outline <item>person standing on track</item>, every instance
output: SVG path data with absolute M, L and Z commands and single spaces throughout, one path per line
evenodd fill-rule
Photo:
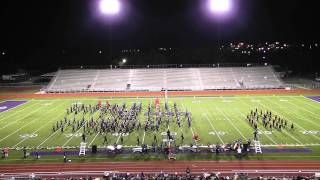
M 104 137 L 104 139 L 103 144 L 107 144 L 108 143 L 107 136 L 106 134 Z
M 140 145 L 140 140 L 138 136 L 137 137 L 137 145 Z
M 258 141 L 258 140 L 257 136 L 258 132 L 256 129 L 253 134 L 254 134 L 254 140 L 257 141 Z
M 181 137 L 181 143 L 185 142 L 184 141 L 184 136 L 182 132 Z

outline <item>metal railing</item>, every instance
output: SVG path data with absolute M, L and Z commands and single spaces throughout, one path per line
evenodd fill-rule
M 123 66 L 115 65 L 97 65 L 75 66 L 65 66 L 58 68 L 62 70 L 67 69 L 147 69 L 145 68 L 156 69 L 175 68 L 209 68 L 228 67 L 254 67 L 267 66 L 263 63 L 215 63 L 211 64 L 162 64 L 154 65 L 156 64 L 136 65 L 121 65 Z

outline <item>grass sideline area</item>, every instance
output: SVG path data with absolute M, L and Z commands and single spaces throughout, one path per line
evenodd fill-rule
M 243 157 L 243 159 L 261 160 L 265 159 L 316 160 L 320 160 L 320 113 L 320 103 L 300 95 L 243 95 L 237 96 L 193 97 L 169 97 L 167 100 L 171 109 L 176 101 L 179 110 L 183 112 L 188 111 L 191 113 L 192 121 L 191 129 L 183 119 L 180 129 L 175 122 L 169 123 L 169 129 L 173 132 L 177 132 L 177 144 L 183 144 L 187 145 L 195 143 L 192 137 L 195 133 L 199 135 L 198 145 L 217 144 L 230 143 L 241 138 L 242 140 L 253 139 L 253 129 L 245 119 L 252 109 L 267 110 L 282 117 L 287 120 L 289 124 L 294 123 L 295 127 L 293 131 L 288 129 L 281 131 L 274 130 L 271 132 L 259 123 L 259 139 L 264 146 L 271 148 L 308 148 L 313 151 L 309 153 L 283 153 L 253 154 Z M 142 112 L 139 116 L 139 121 L 144 122 L 146 117 L 142 114 L 146 112 L 147 105 L 154 102 L 155 98 L 132 98 L 82 97 L 76 98 L 71 97 L 67 98 L 24 99 L 26 102 L 11 109 L 0 113 L 0 146 L 19 149 L 25 147 L 34 149 L 39 148 L 53 148 L 57 146 L 70 147 L 78 147 L 81 141 L 81 135 L 72 132 L 69 126 L 62 134 L 60 131 L 52 132 L 52 126 L 58 121 L 63 120 L 67 108 L 74 103 L 90 104 L 94 105 L 99 101 L 109 101 L 111 104 L 116 103 L 120 105 L 125 102 L 128 108 L 135 102 L 142 102 Z M 117 161 L 150 160 L 162 160 L 166 157 L 162 154 L 151 154 L 145 155 L 135 154 L 137 155 L 95 156 L 79 157 L 75 156 L 71 158 L 73 162 L 94 161 L 102 161 L 106 160 Z M 165 132 L 168 127 L 162 126 L 158 132 L 149 131 L 145 132 L 143 128 L 123 137 L 123 146 L 135 146 L 137 136 L 146 144 L 151 145 L 155 133 L 159 141 L 161 138 L 161 132 Z M 0 163 L 22 163 L 45 162 L 62 162 L 62 156 L 46 156 L 37 160 L 31 157 L 23 160 L 21 151 L 10 150 L 9 158 L 5 159 L 0 159 Z M 177 160 L 199 160 L 203 159 L 220 160 L 234 160 L 237 158 L 233 155 L 220 154 L 218 157 L 214 154 L 178 154 Z M 87 145 L 94 145 L 103 146 L 119 143 L 119 136 L 107 133 L 108 144 L 103 145 L 104 135 L 94 134 L 87 136 Z M 165 98 L 160 98 L 161 108 L 164 109 Z M 181 143 L 179 135 L 183 133 L 185 139 Z M 95 113 L 93 118 L 97 119 L 99 114 Z M 0 100 L 0 102 L 6 102 L 6 100 Z M 76 117 L 81 119 L 80 115 Z

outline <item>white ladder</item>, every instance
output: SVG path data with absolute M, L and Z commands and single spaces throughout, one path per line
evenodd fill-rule
M 80 147 L 79 156 L 84 155 L 85 157 L 86 147 L 86 143 L 82 142 L 81 141 Z
M 255 152 L 258 153 L 262 153 L 261 145 L 260 141 L 254 141 Z

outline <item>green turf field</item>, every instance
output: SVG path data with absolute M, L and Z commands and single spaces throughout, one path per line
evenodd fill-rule
M 288 128 L 281 131 L 274 130 L 271 132 L 260 124 L 257 125 L 261 133 L 259 136 L 261 143 L 266 146 L 277 146 L 281 144 L 288 147 L 295 146 L 320 146 L 320 103 L 309 99 L 303 96 L 235 96 L 233 97 L 187 97 L 167 98 L 170 108 L 173 108 L 173 103 L 176 102 L 179 110 L 182 111 L 188 110 L 191 114 L 192 122 L 191 128 L 188 128 L 185 118 L 182 118 L 182 125 L 180 129 L 174 119 L 168 126 L 161 125 L 159 131 L 150 131 L 145 132 L 143 128 L 123 137 L 123 146 L 136 146 L 136 140 L 138 136 L 142 143 L 150 145 L 153 141 L 154 134 L 156 134 L 158 140 L 162 140 L 161 132 L 166 132 L 167 128 L 172 132 L 177 132 L 176 144 L 193 144 L 204 145 L 217 143 L 222 144 L 229 143 L 241 138 L 242 140 L 253 139 L 253 129 L 244 118 L 252 109 L 269 110 L 287 120 L 289 124 L 294 123 L 295 127 L 293 131 Z M 30 100 L 26 103 L 10 110 L 0 113 L 0 147 L 20 148 L 25 146 L 31 148 L 51 148 L 56 146 L 69 147 L 74 147 L 79 146 L 81 139 L 82 129 L 72 134 L 71 127 L 67 127 L 63 133 L 60 131 L 52 132 L 52 126 L 58 121 L 63 120 L 67 107 L 74 103 L 93 104 L 97 104 L 98 100 L 106 101 L 105 99 L 83 98 L 77 99 L 62 99 Z M 111 104 L 116 103 L 120 105 L 125 102 L 128 108 L 134 102 L 141 102 L 143 106 L 142 112 L 139 116 L 139 120 L 143 123 L 145 121 L 144 112 L 146 112 L 147 105 L 154 102 L 154 98 L 113 98 L 108 100 Z M 107 146 L 115 143 L 120 144 L 120 136 L 111 133 L 107 134 L 108 144 L 103 144 L 104 135 L 100 133 L 96 134 L 87 135 L 87 145 Z M 199 134 L 200 140 L 196 142 L 192 139 L 193 134 Z M 185 138 L 181 143 L 180 136 L 182 132 Z M 98 118 L 99 113 L 94 113 L 94 119 Z M 78 114 L 76 118 L 81 119 L 83 114 Z M 160 99 L 163 106 L 165 99 Z M 87 121 L 90 115 L 86 114 Z M 69 118 L 74 115 L 68 115 Z

